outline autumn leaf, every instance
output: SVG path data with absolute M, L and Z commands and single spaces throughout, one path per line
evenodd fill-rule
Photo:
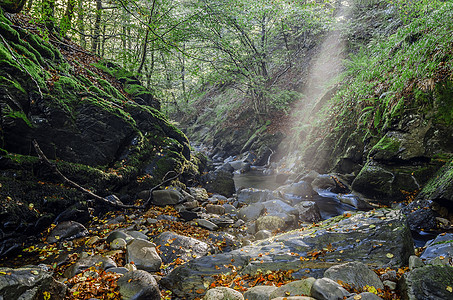
M 390 259 L 394 257 L 394 254 L 390 253 L 388 253 L 387 252 L 386 257 Z

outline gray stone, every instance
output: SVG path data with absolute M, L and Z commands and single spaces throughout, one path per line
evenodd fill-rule
M 160 246 L 159 250 L 160 250 L 163 263 L 168 264 L 174 262 L 178 258 L 184 261 L 203 256 L 207 254 L 209 250 L 209 245 L 204 242 L 198 240 L 193 238 L 184 236 L 171 232 L 163 232 L 157 236 L 154 240 L 155 244 Z
M 383 299 L 381 298 L 375 294 L 370 292 L 367 292 L 358 294 L 360 296 L 360 300 L 379 300 Z M 353 296 L 349 297 L 345 300 L 356 300 L 357 296 L 355 299 L 354 297 L 356 296 Z
M 341 300 L 350 295 L 350 293 L 342 287 L 336 282 L 328 278 L 324 278 L 318 279 L 313 283 L 311 290 L 311 296 L 319 300 Z
M 118 238 L 114 240 L 110 243 L 110 248 L 113 250 L 125 249 L 127 244 L 127 243 L 124 239 L 120 238 Z
M 212 171 L 202 177 L 202 181 L 204 181 L 207 192 L 215 192 L 227 197 L 231 197 L 235 192 L 235 186 L 233 176 L 230 172 L 220 170 Z
M 453 259 L 453 233 L 448 233 L 439 235 L 434 239 L 426 244 L 426 248 L 420 257 L 421 259 L 426 260 L 426 263 L 429 264 L 436 258 L 443 257 L 442 261 L 443 260 L 448 261 L 450 258 Z
M 303 201 L 299 203 L 293 207 L 298 210 L 299 220 L 303 222 L 315 223 L 321 221 L 321 216 L 320 211 L 318 206 L 315 202 L 311 201 Z
M 151 272 L 154 272 L 159 270 L 162 263 L 162 260 L 159 255 L 158 255 L 154 244 L 148 241 L 143 240 L 139 239 L 134 239 L 127 245 L 126 256 L 126 263 L 130 263 L 133 262 L 139 270 L 143 270 Z
M 261 203 L 255 203 L 257 204 L 249 205 L 245 206 L 240 209 L 238 213 L 238 217 L 246 222 L 252 221 L 258 219 L 260 215 L 264 212 L 264 205 Z
M 227 216 L 221 216 L 217 217 L 213 217 L 209 218 L 209 221 L 221 228 L 229 227 L 233 225 L 234 224 L 234 220 Z
M 52 299 L 61 300 L 65 298 L 67 287 L 62 283 L 54 279 L 52 272 L 48 271 L 46 267 L 36 266 L 28 266 L 15 269 L 12 268 L 0 267 L 0 272 L 2 272 L 0 276 L 0 298 L 5 300 L 10 299 L 30 300 L 41 299 L 44 292 L 48 292 L 52 295 Z
M 203 219 L 194 219 L 195 223 L 199 226 L 205 228 L 209 230 L 214 231 L 218 229 L 218 226 L 215 224 L 207 220 Z
M 396 290 L 397 286 L 397 283 L 393 281 L 388 280 L 384 280 L 386 281 L 383 281 L 384 286 L 389 288 L 391 290 Z
M 453 294 L 447 287 L 453 287 L 453 267 L 447 266 L 424 266 L 426 267 L 417 268 L 409 272 L 404 274 L 400 281 L 400 288 L 403 299 L 415 300 L 434 299 L 453 299 Z
M 312 181 L 311 186 L 312 186 L 314 190 L 330 190 L 336 187 L 336 183 L 333 177 L 334 176 L 332 176 L 328 174 L 321 174 L 323 175 L 319 175 Z
M 81 224 L 77 222 L 73 221 L 65 221 L 58 224 L 51 232 L 47 238 L 47 243 L 55 243 L 60 241 L 69 240 L 86 236 L 88 235 L 88 230 Z
M 187 210 L 189 210 L 197 208 L 199 206 L 199 202 L 196 200 L 192 200 L 194 201 L 190 201 L 183 203 L 183 207 Z
M 282 297 L 272 298 L 272 300 L 318 300 L 316 299 L 311 297 L 305 296 L 291 296 L 287 297 Z
M 373 207 L 371 205 L 357 196 L 353 194 L 339 194 L 338 193 L 337 198 L 342 203 L 350 205 L 359 210 L 365 210 L 370 209 Z
M 155 205 L 160 206 L 175 205 L 179 203 L 183 198 L 181 194 L 178 191 L 169 189 L 167 190 L 154 190 L 153 193 L 153 198 L 152 203 Z
M 200 257 L 176 268 L 162 279 L 162 284 L 173 292 L 176 296 L 191 299 L 198 296 L 194 291 L 205 288 L 213 282 L 213 275 L 217 275 L 227 272 L 231 272 L 231 268 L 224 267 L 231 265 L 241 268 L 241 274 L 255 274 L 260 271 L 264 273 L 279 270 L 294 270 L 297 266 L 298 272 L 294 276 L 303 276 L 322 277 L 323 273 L 330 267 L 338 264 L 338 260 L 345 262 L 359 261 L 370 264 L 378 268 L 407 266 L 409 256 L 415 253 L 411 234 L 404 216 L 400 212 L 387 209 L 377 209 L 379 210 L 353 214 L 349 217 L 341 216 L 326 220 L 316 227 L 301 229 L 278 235 L 269 240 L 259 241 L 250 246 L 215 255 Z M 320 251 L 330 244 L 332 249 L 323 253 L 318 259 L 312 260 L 314 250 Z
M 409 257 L 409 269 L 412 270 L 416 268 L 422 267 L 425 266 L 424 262 L 417 256 L 415 255 L 413 255 Z
M 368 268 L 364 263 L 360 262 L 350 262 L 345 264 L 334 266 L 325 271 L 324 277 L 329 278 L 335 281 L 340 280 L 359 290 L 366 286 L 372 286 L 378 289 L 384 289 L 383 285 L 377 274 Z
M 208 204 L 205 208 L 206 208 L 207 212 L 212 214 L 223 215 L 225 214 L 225 208 L 223 206 L 219 205 Z
M 255 239 L 257 240 L 261 240 L 266 239 L 272 237 L 272 233 L 270 231 L 266 230 L 262 230 L 258 231 L 255 235 Z
M 309 183 L 305 181 L 301 181 L 299 182 L 290 184 L 279 188 L 278 190 L 286 194 L 290 194 L 301 197 L 301 198 L 306 199 L 310 199 L 314 196 L 318 195 L 316 191 L 314 191 L 310 183 Z
M 153 276 L 147 272 L 142 270 L 135 270 L 127 273 L 118 279 L 118 286 L 119 286 L 121 295 L 123 300 L 160 300 L 161 296 L 159 288 L 157 283 Z
M 283 230 L 286 226 L 286 224 L 284 220 L 280 217 L 274 216 L 262 216 L 257 219 L 255 225 L 256 223 L 256 231 L 264 230 L 273 231 Z
M 147 235 L 142 232 L 133 230 L 134 231 L 127 231 L 127 235 L 128 234 L 134 238 L 136 239 L 140 239 L 147 240 L 149 239 Z
M 277 287 L 273 286 L 256 286 L 247 290 L 244 294 L 244 298 L 248 300 L 267 300 L 271 299 L 270 296 L 273 291 L 277 289 Z
M 207 291 L 205 297 L 204 295 L 203 300 L 244 300 L 244 299 L 243 295 L 239 292 L 233 289 L 225 287 L 217 287 Z
M 274 199 L 275 197 L 272 191 L 268 190 L 262 190 L 251 188 L 246 188 L 248 189 L 243 189 L 238 192 L 238 201 L 241 203 L 249 204 L 262 202 Z
M 209 196 L 205 188 L 199 188 L 191 187 L 193 188 L 189 188 L 189 192 L 194 198 L 196 200 L 200 202 L 204 202 L 208 200 Z
M 273 199 L 275 200 L 271 200 L 263 202 L 263 204 L 265 208 L 268 215 L 273 215 L 283 217 L 281 216 L 293 215 L 297 217 L 298 217 L 299 211 L 281 200 L 277 199 Z
M 226 203 L 222 205 L 224 207 L 226 215 L 227 214 L 235 214 L 237 213 L 237 209 L 232 205 L 228 203 Z
M 127 242 L 132 240 L 134 238 L 127 233 L 123 231 L 118 230 L 114 230 L 116 231 L 113 231 L 107 236 L 106 241 L 107 243 L 111 243 L 114 240 L 118 238 L 122 238 L 123 239 Z
M 304 279 L 295 281 L 286 284 L 278 288 L 270 294 L 270 299 L 273 299 L 278 297 L 297 296 L 307 296 L 311 295 L 311 289 L 316 279 L 312 277 Z
M 114 268 L 110 268 L 106 271 L 112 273 L 123 274 L 123 275 L 127 273 L 128 272 L 130 271 L 125 267 L 112 267 Z
M 73 264 L 65 271 L 64 276 L 67 278 L 71 278 L 89 268 L 94 266 L 96 269 L 105 270 L 112 268 L 117 267 L 116 263 L 110 258 L 99 255 L 95 255 L 93 256 L 88 256 L 80 259 Z

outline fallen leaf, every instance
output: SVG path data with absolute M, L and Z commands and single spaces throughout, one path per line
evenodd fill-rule
M 453 292 L 453 288 L 451 286 L 447 286 L 446 289 L 448 291 L 451 293 Z
M 392 258 L 395 256 L 391 253 L 387 253 L 386 256 L 386 257 L 391 259 Z
M 355 295 L 354 298 L 354 300 L 357 300 L 362 299 L 362 296 L 360 295 Z

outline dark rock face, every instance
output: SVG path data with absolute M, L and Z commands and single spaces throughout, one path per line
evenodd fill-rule
M 64 299 L 67 287 L 65 285 L 57 281 L 52 277 L 52 273 L 40 267 L 34 266 L 29 267 L 24 267 L 16 269 L 6 268 L 0 268 L 0 272 L 2 272 L 2 276 L 0 276 L 0 297 L 4 299 L 40 299 L 45 291 L 51 294 L 53 298 L 57 300 Z
M 59 223 L 52 231 L 47 239 L 47 242 L 54 243 L 65 240 L 70 240 L 88 235 L 88 230 L 81 224 L 77 222 L 73 221 L 64 221 L 66 222 Z
M 401 285 L 402 295 L 404 299 L 416 300 L 429 299 L 452 299 L 452 291 L 447 289 L 449 286 L 451 290 L 453 280 L 453 267 L 447 266 L 424 266 L 426 267 L 417 268 L 405 274 L 402 278 L 400 283 Z
M 208 192 L 214 192 L 227 197 L 231 197 L 235 191 L 235 187 L 232 173 L 220 170 L 218 171 L 212 171 L 202 177 L 202 181 L 205 187 Z

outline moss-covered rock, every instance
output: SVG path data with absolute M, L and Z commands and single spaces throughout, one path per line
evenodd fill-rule
M 443 166 L 432 178 L 424 187 L 421 192 L 419 196 L 421 199 L 432 200 L 444 200 L 448 201 L 453 202 L 453 161 L 450 161 Z

